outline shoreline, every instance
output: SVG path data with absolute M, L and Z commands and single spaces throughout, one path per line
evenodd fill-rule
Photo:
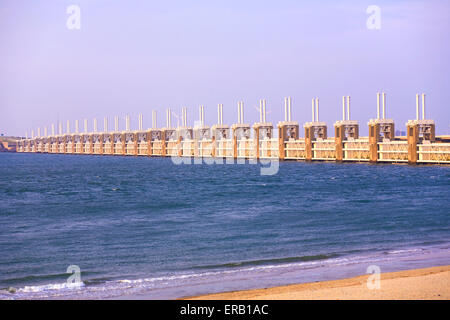
M 180 298 L 186 300 L 431 300 L 450 300 L 450 265 L 441 266 L 384 273 L 380 273 L 380 288 L 370 290 L 367 285 L 369 277 L 374 276 L 370 274 L 336 280 L 307 283 L 286 285 L 267 288 L 235 291 L 217 293 L 195 296 Z

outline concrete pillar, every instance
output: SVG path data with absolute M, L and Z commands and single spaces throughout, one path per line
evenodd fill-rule
M 138 133 L 133 133 L 133 137 L 134 143 L 133 145 L 134 149 L 134 156 L 137 156 L 138 154 Z
M 178 138 L 177 143 L 177 153 L 178 157 L 181 157 L 183 154 L 183 150 L 182 139 L 181 134 Z
M 285 133 L 285 128 L 282 126 L 281 125 L 278 129 L 279 135 L 278 133 L 279 139 L 279 158 L 282 162 L 285 158 L 285 142 L 286 138 Z M 287 108 L 285 108 L 285 118 L 287 118 Z
M 408 154 L 408 163 L 411 164 L 416 164 L 418 159 L 417 142 L 418 144 L 419 138 L 419 126 L 416 122 L 411 124 L 407 124 L 407 132 Z
M 237 151 L 237 141 L 236 128 L 234 128 L 232 129 L 233 133 L 232 137 L 233 145 L 233 158 L 236 159 L 237 159 L 238 152 Z
M 337 125 L 339 126 L 335 126 L 335 139 L 336 157 L 336 161 L 340 161 L 339 162 L 343 161 L 344 156 L 343 151 L 343 143 L 345 136 L 345 130 L 343 125 Z
M 90 155 L 94 154 L 93 145 L 93 135 L 91 134 L 89 134 L 89 153 Z
M 152 155 L 152 142 L 151 140 L 152 132 L 150 129 L 149 132 L 148 130 L 146 134 L 147 142 L 147 154 L 150 158 Z
M 255 130 L 255 136 L 256 152 L 256 159 L 259 160 L 260 156 L 260 135 L 259 137 L 260 131 L 260 127 L 256 127 Z
M 313 156 L 312 148 L 312 144 L 314 139 L 314 134 L 313 127 L 309 126 L 307 127 L 305 127 L 305 160 L 310 161 L 312 160 Z
M 115 153 L 115 146 L 114 133 L 110 133 L 110 143 L 111 141 L 110 155 L 114 155 Z
M 122 144 L 122 148 L 121 153 L 122 155 L 126 155 L 126 133 L 122 133 L 120 136 L 120 137 Z
M 422 119 L 424 120 L 426 119 L 425 112 L 425 95 L 426 94 L 422 93 Z
M 167 155 L 166 148 L 166 132 L 163 130 L 161 133 L 162 145 L 162 149 L 161 153 L 162 157 L 165 157 Z
M 377 123 L 370 123 L 369 126 L 369 140 L 370 162 L 375 163 L 378 161 L 378 138 L 380 135 L 380 125 Z
M 212 157 L 215 157 L 216 155 L 216 137 L 214 136 L 212 136 L 212 149 L 211 153 Z
M 104 134 L 100 134 L 99 138 L 100 144 L 100 148 L 99 152 L 101 156 L 102 155 L 104 154 Z

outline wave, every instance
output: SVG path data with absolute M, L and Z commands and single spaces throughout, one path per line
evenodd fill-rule
M 318 260 L 323 260 L 332 258 L 340 256 L 337 254 L 322 254 L 318 255 L 304 256 L 291 257 L 277 258 L 267 259 L 251 260 L 247 261 L 233 262 L 221 264 L 209 265 L 195 266 L 191 269 L 208 269 L 225 268 L 229 268 L 247 266 L 253 266 L 273 264 L 277 264 L 297 262 L 313 261 Z
M 33 286 L 26 286 L 23 288 L 17 290 L 17 292 L 22 292 L 26 293 L 35 292 L 39 292 L 55 290 L 63 290 L 67 289 L 71 290 L 75 289 L 79 289 L 85 286 L 86 285 L 82 282 L 78 282 L 70 283 L 65 282 L 67 283 L 60 283 L 43 285 Z
M 428 266 L 433 266 L 432 255 L 437 254 L 447 260 L 450 254 L 448 246 L 438 248 L 401 248 L 394 250 L 343 256 L 335 254 L 292 257 L 256 260 L 195 267 L 195 269 L 205 269 L 205 272 L 185 272 L 133 279 L 123 279 L 109 280 L 105 278 L 100 279 L 90 279 L 78 284 L 64 283 L 54 283 L 24 287 L 16 290 L 0 291 L 0 299 L 101 299 L 152 293 L 157 298 L 178 298 L 183 295 L 199 293 L 200 288 L 210 288 L 203 291 L 208 292 L 225 287 L 237 290 L 247 289 L 250 283 L 255 283 L 259 286 L 268 284 L 273 285 L 281 285 L 299 281 L 298 279 L 305 279 L 304 282 L 311 281 L 311 277 L 330 273 L 334 274 L 343 268 L 356 268 L 364 273 L 367 266 L 372 264 L 390 266 L 394 266 L 399 261 L 408 261 L 408 267 L 413 268 L 417 266 L 410 264 L 410 257 L 424 260 Z M 284 282 L 277 283 L 273 282 L 273 278 L 284 278 Z M 167 292 L 172 292 L 168 295 L 164 296 Z
M 425 250 L 426 249 L 418 248 L 416 249 L 407 249 L 395 250 L 384 252 L 386 254 L 401 254 L 405 253 L 420 252 Z

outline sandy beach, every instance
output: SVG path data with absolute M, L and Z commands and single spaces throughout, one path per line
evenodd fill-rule
M 185 299 L 200 300 L 310 300 L 322 299 L 331 300 L 350 300 L 359 299 L 368 300 L 391 299 L 395 300 L 404 299 L 410 300 L 419 299 L 447 300 L 450 299 L 450 265 L 443 266 L 386 273 L 382 273 L 380 277 L 380 288 L 370 290 L 367 285 L 368 279 L 371 275 L 364 275 L 346 279 L 311 283 L 298 284 L 260 289 L 229 292 L 191 297 Z

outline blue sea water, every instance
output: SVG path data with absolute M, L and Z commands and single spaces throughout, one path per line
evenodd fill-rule
M 450 264 L 450 167 L 440 166 L 374 165 L 368 164 L 281 162 L 278 173 L 271 176 L 260 175 L 260 165 L 250 164 L 216 165 L 174 165 L 170 159 L 156 158 L 30 154 L 0 154 L 0 299 L 86 299 L 128 297 L 173 298 L 206 293 L 333 279 L 365 274 L 368 266 L 377 264 L 383 272 Z M 72 265 L 80 267 L 82 285 L 75 288 L 67 284 L 67 268 Z

